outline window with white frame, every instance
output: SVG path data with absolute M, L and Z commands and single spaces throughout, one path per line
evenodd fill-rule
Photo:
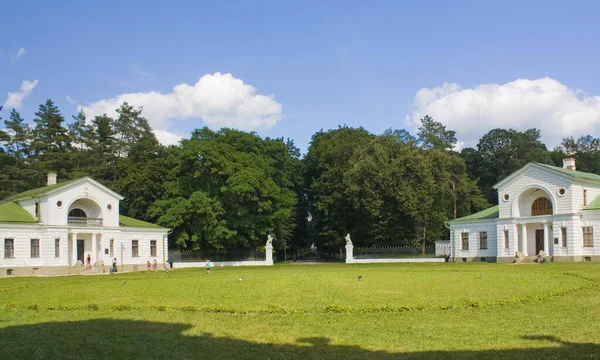
M 509 230 L 504 230 L 504 249 L 508 249 L 509 247 Z
M 583 227 L 583 247 L 593 247 L 593 227 Z
M 157 241 L 155 240 L 151 240 L 150 243 L 150 254 L 152 257 L 156 257 L 157 255 Z
M 12 239 L 4 239 L 4 258 L 14 258 L 14 239 L 10 238 Z
M 60 240 L 61 239 L 57 238 L 55 240 L 55 257 L 60 257 Z
M 114 256 L 114 239 L 110 239 L 110 257 L 113 258 Z
M 39 258 L 40 256 L 40 248 L 39 239 L 31 239 L 31 258 Z
M 469 234 L 468 232 L 464 232 L 462 233 L 461 234 L 461 250 L 468 250 L 469 248 Z
M 567 228 L 563 227 L 561 229 L 562 247 L 565 248 L 567 247 Z
M 132 240 L 132 257 L 139 257 L 139 241 L 137 240 Z
M 487 249 L 487 232 L 480 232 L 479 235 L 480 244 L 479 248 L 482 249 Z

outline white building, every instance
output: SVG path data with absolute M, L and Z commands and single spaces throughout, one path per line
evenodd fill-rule
M 87 272 L 108 272 L 112 267 L 113 259 L 116 258 L 119 272 L 145 268 L 147 261 L 157 261 L 159 269 L 163 269 L 167 254 L 167 237 L 169 230 L 150 223 L 119 215 L 119 202 L 123 197 L 89 177 L 63 182 L 56 184 L 56 174 L 48 174 L 48 182 L 47 186 L 22 193 L 0 201 L 0 239 L 3 245 L 0 261 L 0 276 L 11 275 L 56 274 L 83 273 L 89 255 L 93 268 Z
M 457 261 L 485 261 L 514 262 L 517 252 L 526 257 L 533 258 L 543 251 L 549 260 L 558 261 L 575 261 L 600 260 L 600 175 L 575 171 L 575 159 L 570 158 L 563 160 L 563 168 L 536 163 L 530 163 L 493 186 L 498 192 L 498 205 L 472 215 L 450 221 L 452 257 Z

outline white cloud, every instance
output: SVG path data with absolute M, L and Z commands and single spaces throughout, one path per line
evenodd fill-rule
M 38 84 L 38 80 L 32 81 L 34 82 L 28 81 L 23 81 L 21 85 L 20 90 L 15 92 L 8 92 L 8 98 L 4 104 L 3 103 L 4 108 L 11 109 L 9 108 L 21 109 L 22 105 L 22 101 L 29 95 Z
M 511 128 L 521 131 L 534 127 L 541 130 L 542 139 L 550 149 L 559 144 L 564 137 L 594 134 L 596 127 L 600 122 L 600 96 L 590 96 L 581 90 L 571 89 L 550 77 L 535 80 L 521 79 L 505 84 L 483 84 L 474 88 L 464 89 L 458 84 L 444 83 L 441 87 L 420 89 L 415 95 L 412 115 L 408 117 L 409 126 L 416 130 L 420 125 L 420 118 L 427 114 L 443 124 L 449 129 L 457 131 L 457 137 L 465 146 L 474 146 L 485 133 L 494 128 Z
M 173 133 L 169 132 L 165 130 L 153 130 L 156 137 L 160 143 L 167 146 L 170 145 L 176 145 L 180 142 L 179 141 L 183 139 L 183 136 L 177 135 Z
M 74 101 L 69 95 L 65 95 L 67 96 L 65 97 L 68 102 L 70 103 L 74 103 Z
M 186 83 L 176 85 L 170 93 L 151 92 L 122 94 L 110 99 L 103 99 L 81 107 L 90 118 L 105 113 L 110 116 L 116 117 L 115 109 L 119 107 L 123 102 L 127 102 L 131 105 L 144 107 L 143 116 L 146 117 L 155 131 L 165 131 L 169 124 L 173 125 L 174 121 L 187 119 L 200 118 L 209 127 L 215 129 L 226 127 L 248 130 L 266 129 L 272 127 L 283 117 L 281 105 L 275 101 L 273 96 L 257 94 L 257 90 L 253 86 L 246 84 L 240 79 L 236 79 L 230 74 L 223 74 L 218 73 L 203 75 L 194 86 Z
M 18 58 L 25 54 L 26 53 L 26 49 L 24 48 L 20 48 L 16 54 L 16 58 Z

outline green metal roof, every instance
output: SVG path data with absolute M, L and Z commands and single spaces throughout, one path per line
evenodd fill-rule
M 122 215 L 120 215 L 119 220 L 119 225 L 125 227 L 131 227 L 152 228 L 161 228 L 161 226 L 147 222 L 139 220 L 129 217 Z
M 463 217 L 452 220 L 452 222 L 458 222 L 478 220 L 486 220 L 495 219 L 499 218 L 499 207 L 500 206 L 496 205 L 482 211 Z
M 81 179 L 74 179 L 72 180 L 64 181 L 59 183 L 38 188 L 29 190 L 12 196 L 0 201 L 0 203 L 6 202 L 10 202 L 20 200 L 37 199 L 41 195 L 45 194 L 53 190 L 60 188 Z
M 544 167 L 554 171 L 574 178 L 595 181 L 600 182 L 600 175 L 573 170 L 565 169 L 565 168 L 548 165 L 547 164 L 535 163 L 536 164 Z
M 37 223 L 37 220 L 21 206 L 13 202 L 6 202 L 1 204 L 0 205 L 0 223 Z
M 600 210 L 600 195 L 598 195 L 589 205 L 583 208 L 583 210 Z

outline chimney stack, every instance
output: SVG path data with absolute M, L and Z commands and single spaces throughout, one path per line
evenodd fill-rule
M 57 174 L 55 173 L 48 173 L 47 176 L 47 185 L 53 185 L 57 183 Z
M 576 158 L 566 158 L 564 159 L 563 160 L 563 168 L 571 170 L 576 170 L 575 159 Z

